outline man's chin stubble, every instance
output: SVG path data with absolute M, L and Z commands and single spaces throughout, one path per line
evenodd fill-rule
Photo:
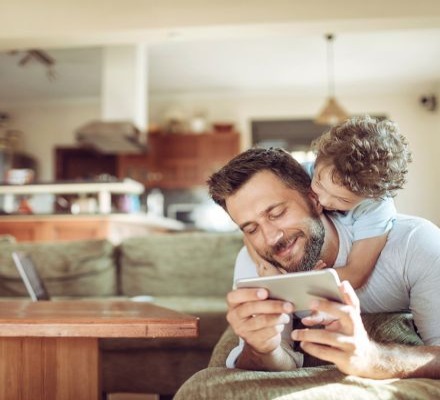
M 285 269 L 288 273 L 308 271 L 312 270 L 320 258 L 322 246 L 323 246 L 325 233 L 324 227 L 319 218 L 314 218 L 310 230 L 310 238 L 306 241 L 305 246 L 304 255 L 299 262 L 295 262 L 292 260 L 287 260 L 286 263 L 281 263 L 276 260 L 270 255 L 262 256 L 266 261 L 276 267 Z

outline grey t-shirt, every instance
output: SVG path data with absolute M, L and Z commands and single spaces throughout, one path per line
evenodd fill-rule
M 440 315 L 437 314 L 440 309 L 440 230 L 437 226 L 426 220 L 421 218 L 398 214 L 389 233 L 387 242 L 367 283 L 357 291 L 361 304 L 362 311 L 370 313 L 383 312 L 411 311 L 417 328 L 422 339 L 426 345 L 440 345 Z M 338 221 L 337 216 L 330 216 L 336 227 L 339 237 L 339 251 L 335 264 L 335 268 L 345 265 L 353 240 L 352 232 L 347 226 Z M 258 276 L 256 267 L 244 247 L 237 257 L 234 273 L 234 281 L 242 278 Z M 236 357 L 241 353 L 240 346 L 232 351 L 227 362 L 227 367 L 233 367 Z
M 388 236 L 387 242 L 366 285 L 357 291 L 361 304 L 362 311 L 370 313 L 403 311 L 408 310 L 412 312 L 415 324 L 423 341 L 427 345 L 440 345 L 440 316 L 438 312 L 440 308 L 440 298 L 439 294 L 440 284 L 440 229 L 429 221 L 420 218 L 398 214 L 393 227 Z M 338 221 L 334 220 L 340 239 L 339 257 L 347 257 L 349 250 L 346 242 L 351 240 L 347 235 L 347 231 Z

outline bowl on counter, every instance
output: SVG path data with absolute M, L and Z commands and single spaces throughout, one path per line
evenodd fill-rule
M 214 123 L 212 124 L 214 132 L 224 133 L 228 133 L 233 131 L 234 129 L 234 125 L 235 124 L 226 122 L 222 123 L 218 122 L 220 123 Z

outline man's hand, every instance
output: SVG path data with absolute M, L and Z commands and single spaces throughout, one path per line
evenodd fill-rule
M 346 304 L 323 300 L 316 301 L 310 306 L 314 312 L 310 317 L 303 318 L 302 323 L 307 326 L 325 325 L 325 329 L 308 329 L 296 330 L 292 332 L 292 338 L 301 342 L 303 350 L 315 357 L 334 363 L 342 372 L 359 376 L 374 377 L 373 367 L 377 356 L 377 349 L 375 344 L 369 339 L 360 316 L 359 301 L 353 289 L 346 280 L 340 287 L 341 293 Z
M 227 297 L 228 308 L 227 319 L 235 333 L 243 339 L 245 343 L 242 351 L 236 362 L 236 367 L 244 369 L 278 371 L 295 369 L 303 362 L 295 354 L 286 338 L 283 339 L 281 333 L 284 329 L 286 324 L 290 324 L 290 315 L 294 310 L 292 303 L 268 299 L 268 290 L 260 288 L 243 288 L 230 292 Z
M 292 303 L 268 299 L 268 291 L 264 289 L 253 288 L 245 289 L 238 289 L 229 293 L 227 297 L 228 308 L 227 319 L 235 333 L 239 336 L 258 353 L 270 353 L 280 346 L 281 340 L 281 333 L 285 326 L 290 320 L 289 314 L 294 310 Z

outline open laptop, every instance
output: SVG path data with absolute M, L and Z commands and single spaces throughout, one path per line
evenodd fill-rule
M 49 294 L 30 256 L 25 253 L 20 251 L 12 252 L 12 257 L 14 261 L 16 267 L 19 273 L 30 296 L 33 301 L 50 300 Z

